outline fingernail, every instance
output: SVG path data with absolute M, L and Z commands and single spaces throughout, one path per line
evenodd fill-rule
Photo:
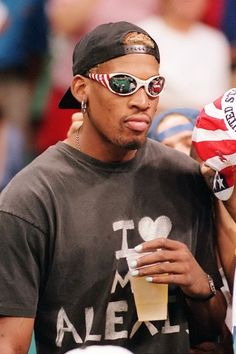
M 138 245 L 134 247 L 134 248 L 136 252 L 141 252 L 142 250 L 142 245 Z
M 147 277 L 145 278 L 147 282 L 152 282 L 153 280 L 153 278 L 151 277 Z
M 137 266 L 137 262 L 138 261 L 135 260 L 131 261 L 130 266 L 130 268 L 136 268 Z
M 139 271 L 137 270 L 135 270 L 131 272 L 132 277 L 133 276 L 137 276 L 139 273 Z

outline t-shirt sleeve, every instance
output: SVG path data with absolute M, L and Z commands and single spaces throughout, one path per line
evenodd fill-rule
M 31 224 L 21 218 L 11 214 L 1 211 L 0 214 L 0 299 L 0 315 L 6 316 L 25 317 L 35 317 L 40 289 L 43 285 L 45 268 L 43 265 L 45 261 L 45 243 L 46 235 L 34 225 Z

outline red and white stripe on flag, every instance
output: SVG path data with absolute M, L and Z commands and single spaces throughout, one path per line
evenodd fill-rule
M 216 171 L 213 187 L 213 191 L 218 198 L 222 200 L 226 200 L 231 196 L 234 187 L 233 166 L 236 166 L 236 88 L 232 88 L 212 103 L 206 105 L 197 118 L 195 127 L 193 131 L 193 144 L 197 154 L 206 165 Z

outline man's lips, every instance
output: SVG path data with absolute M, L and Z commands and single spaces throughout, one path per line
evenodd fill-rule
M 149 117 L 145 116 L 140 117 L 142 116 L 137 117 L 135 116 L 131 116 L 125 120 L 125 125 L 131 130 L 141 132 L 145 131 L 149 128 L 150 122 L 150 121 Z

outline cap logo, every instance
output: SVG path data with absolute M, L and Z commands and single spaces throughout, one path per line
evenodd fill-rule
M 135 46 L 139 45 L 148 47 L 154 49 L 155 47 L 153 40 L 148 36 L 142 33 L 134 32 L 130 32 L 124 37 L 123 42 L 124 45 L 133 46 Z

